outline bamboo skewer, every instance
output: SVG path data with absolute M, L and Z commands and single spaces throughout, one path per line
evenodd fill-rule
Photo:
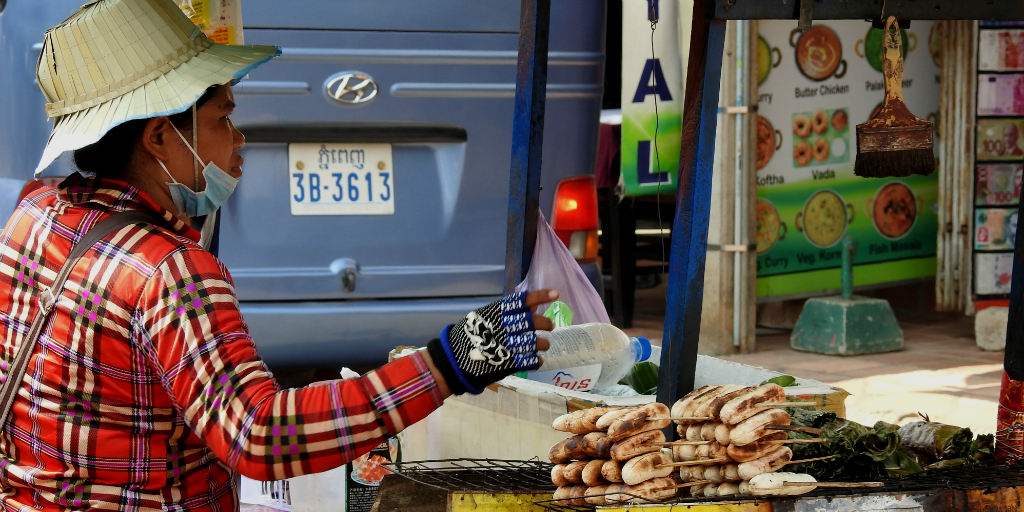
M 681 441 L 661 442 L 654 442 L 649 444 L 652 446 L 678 446 L 695 445 L 693 446 L 706 445 L 711 443 L 715 441 L 689 441 L 679 440 Z
M 754 405 L 753 407 L 763 409 L 777 408 L 792 407 L 811 407 L 815 405 L 815 402 L 804 401 L 792 401 L 794 402 L 789 402 L 763 403 Z
M 731 459 L 727 457 L 718 457 L 720 458 L 708 459 L 668 463 L 655 466 L 655 468 L 675 467 L 679 467 L 699 465 L 707 465 L 725 463 L 730 462 Z
M 767 427 L 767 429 L 773 430 L 788 431 L 798 432 L 807 434 L 812 435 L 820 435 L 822 432 L 822 430 L 817 428 L 801 426 L 799 425 L 776 425 Z
M 785 465 L 804 463 L 817 461 L 830 459 L 836 457 L 836 455 L 830 455 L 826 456 L 814 458 L 798 460 L 792 460 Z
M 783 485 L 789 487 L 810 486 L 823 487 L 846 488 L 882 487 L 884 486 L 884 482 L 784 482 Z
M 774 441 L 769 442 L 780 444 L 799 444 L 822 443 L 827 442 L 827 439 L 821 438 L 814 438 L 810 439 L 793 439 Z
M 677 484 L 670 486 L 663 487 L 655 489 L 655 491 L 675 489 L 683 488 L 688 487 L 705 484 L 712 483 L 712 480 L 700 480 L 702 481 L 686 482 L 688 483 Z
M 708 417 L 655 417 L 653 418 L 648 418 L 648 421 L 709 421 L 714 418 Z

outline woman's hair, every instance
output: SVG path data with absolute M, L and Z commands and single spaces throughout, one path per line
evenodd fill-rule
M 105 178 L 118 179 L 124 176 L 137 143 L 141 137 L 148 122 L 149 118 L 128 121 L 111 129 L 96 143 L 74 151 L 74 160 L 80 170 Z M 183 132 L 192 132 L 192 109 L 189 108 L 182 112 L 168 117 L 172 124 Z M 210 100 L 221 85 L 216 85 L 207 89 L 195 104 L 197 109 Z

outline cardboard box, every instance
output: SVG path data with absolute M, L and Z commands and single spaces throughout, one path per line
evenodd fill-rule
M 571 435 L 553 430 L 550 425 L 556 417 L 571 411 L 602 405 L 638 405 L 652 402 L 657 398 L 651 395 L 619 397 L 572 391 L 547 384 L 514 377 L 509 377 L 490 387 L 481 395 L 465 395 L 449 398 L 444 405 L 421 422 L 408 428 L 398 436 L 402 452 L 401 458 L 406 461 L 460 458 L 484 458 L 517 460 L 546 459 L 549 447 Z M 766 380 L 783 375 L 777 372 L 705 356 L 698 356 L 695 385 L 724 384 L 757 385 Z M 797 378 L 797 386 L 785 388 L 788 396 L 813 402 L 816 408 L 844 416 L 846 391 L 813 380 Z M 660 349 L 650 357 L 652 361 L 660 361 Z

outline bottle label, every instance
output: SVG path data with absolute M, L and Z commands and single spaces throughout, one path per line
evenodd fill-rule
M 556 358 L 562 359 L 566 356 L 577 356 L 581 358 L 587 355 L 596 353 L 598 348 L 594 340 L 585 330 L 567 329 L 557 331 L 558 340 L 557 344 L 553 343 L 551 349 L 546 352 L 545 357 Z
M 537 372 L 528 374 L 528 379 L 553 385 L 572 391 L 589 391 L 595 387 L 601 374 L 602 365 L 598 364 L 590 365 L 551 371 Z

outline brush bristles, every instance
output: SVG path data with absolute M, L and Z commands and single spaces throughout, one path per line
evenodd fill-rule
M 915 149 L 911 150 L 871 152 L 857 152 L 854 171 L 857 176 L 870 178 L 893 177 L 906 177 L 914 174 L 921 175 L 929 175 L 935 171 L 936 161 L 933 151 L 929 149 Z

